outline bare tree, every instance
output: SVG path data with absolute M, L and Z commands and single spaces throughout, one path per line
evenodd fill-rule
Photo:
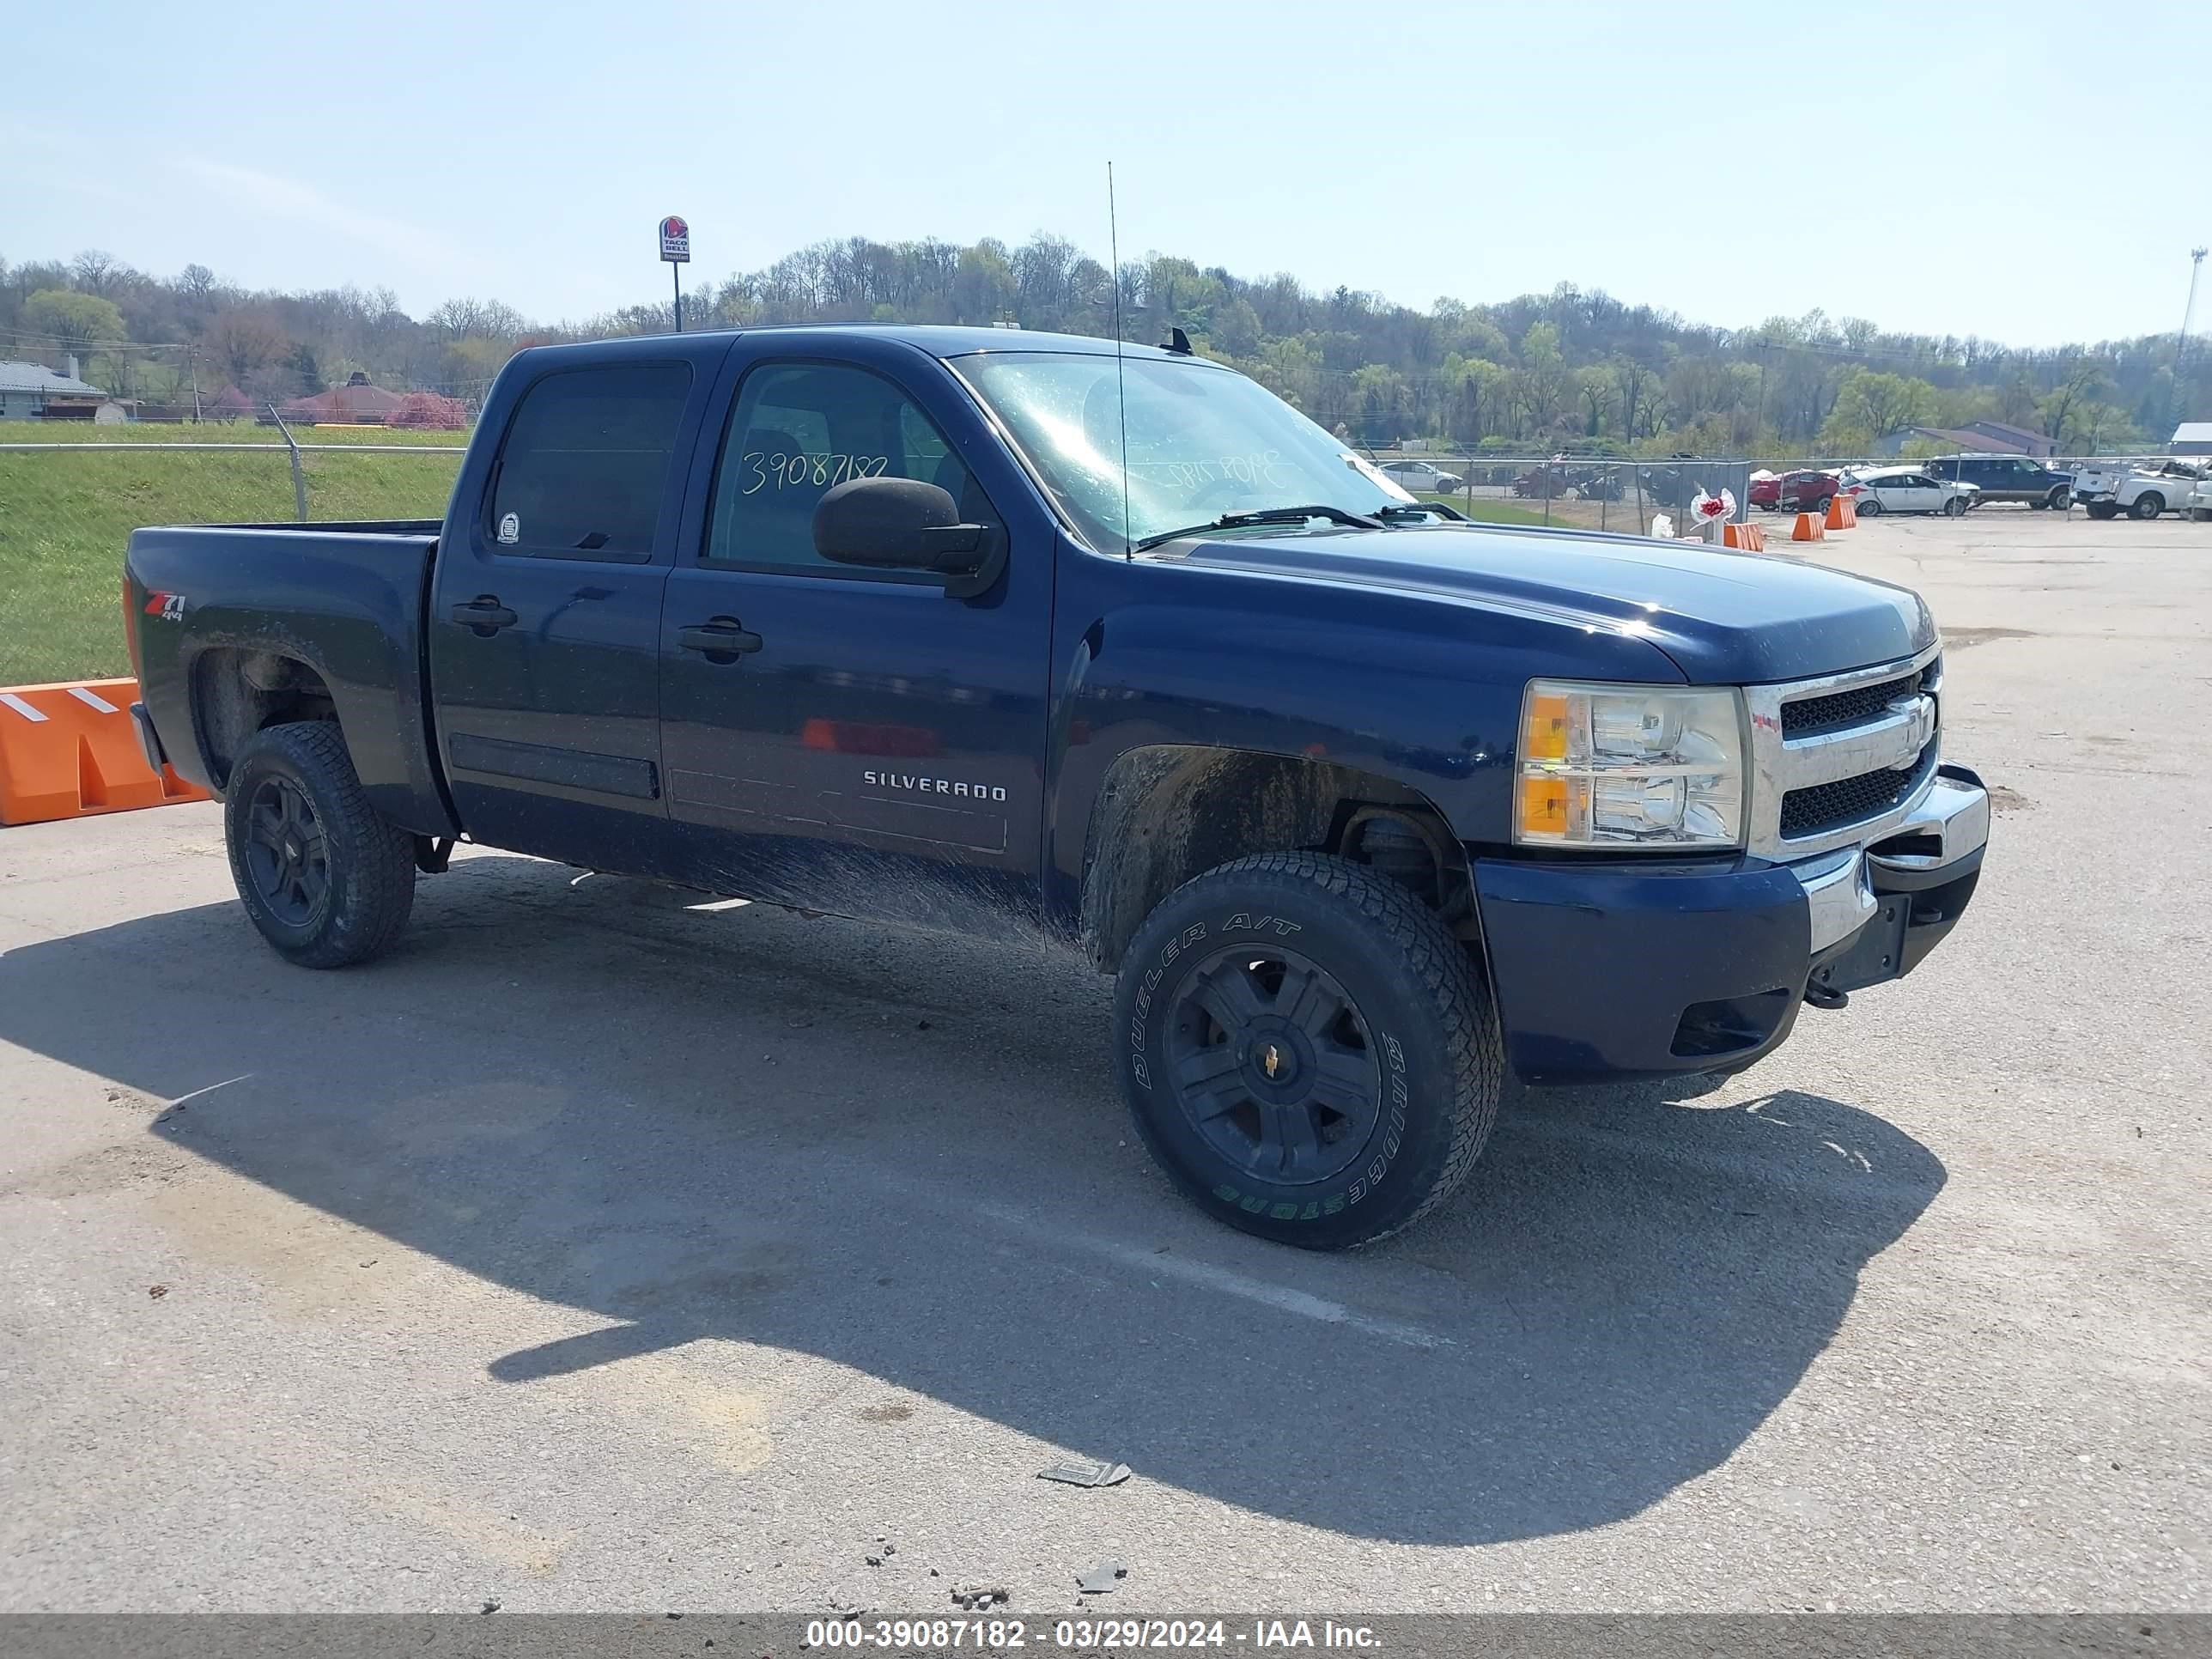
M 76 285 L 83 292 L 104 295 L 125 273 L 125 270 L 112 254 L 102 250 L 81 251 L 70 262 L 70 269 Z

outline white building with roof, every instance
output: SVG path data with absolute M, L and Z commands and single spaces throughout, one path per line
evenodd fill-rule
M 59 374 L 37 363 L 0 361 L 0 420 L 46 418 L 56 414 L 66 418 L 88 418 L 107 399 L 105 392 L 70 374 Z

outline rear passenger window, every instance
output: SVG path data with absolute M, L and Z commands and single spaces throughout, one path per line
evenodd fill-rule
M 501 550 L 550 556 L 638 560 L 650 556 L 668 484 L 675 440 L 691 382 L 691 370 L 683 363 L 639 363 L 558 371 L 534 382 L 523 394 L 504 438 L 491 493 L 487 532 Z
M 813 510 L 830 489 L 852 479 L 889 476 L 935 483 L 951 493 L 964 522 L 998 522 L 979 487 L 930 418 L 892 383 L 868 371 L 838 364 L 787 363 L 761 366 L 746 376 L 727 428 L 717 467 L 704 560 L 744 567 L 889 580 L 933 581 L 922 573 L 864 570 L 822 560 L 812 545 Z

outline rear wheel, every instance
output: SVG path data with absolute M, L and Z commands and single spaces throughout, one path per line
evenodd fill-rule
M 1884 510 L 1878 498 L 1869 495 L 1859 498 L 1856 504 L 1856 511 L 1860 517 L 1879 516 Z
M 1139 1133 L 1178 1187 L 1200 1207 L 1237 1229 L 1309 1249 L 1334 1249 L 1372 1242 L 1409 1224 L 1443 1200 L 1470 1170 L 1493 1122 L 1504 1073 L 1501 1038 L 1480 964 L 1409 890 L 1366 867 L 1321 854 L 1262 854 L 1215 868 L 1170 895 L 1144 923 L 1124 960 L 1115 995 L 1118 1066 Z
M 2165 498 L 2154 492 L 2147 492 L 2136 498 L 2130 510 L 2134 518 L 2142 520 L 2154 520 L 2166 510 Z
M 269 727 L 249 741 L 226 782 L 225 830 L 234 880 L 247 913 L 270 945 L 288 960 L 304 967 L 334 968 L 367 960 L 386 950 L 404 927 L 411 908 L 416 870 L 412 836 L 379 817 L 367 801 L 339 730 L 331 722 L 302 722 Z

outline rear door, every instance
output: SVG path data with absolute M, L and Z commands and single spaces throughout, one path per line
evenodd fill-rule
M 1006 481 L 1013 466 L 944 365 L 894 341 L 841 345 L 837 362 L 806 357 L 771 333 L 741 337 L 724 378 L 734 383 L 717 410 L 722 441 L 703 457 L 694 493 L 704 504 L 667 585 L 660 638 L 662 753 L 683 880 L 704 888 L 838 914 L 1023 933 L 1041 913 L 1042 805 L 1053 541 L 1033 511 L 1007 516 L 976 478 L 981 470 Z M 822 560 L 811 539 L 813 508 L 835 483 L 858 477 L 903 477 L 942 485 L 963 516 L 1010 538 L 1007 568 L 988 592 L 963 600 L 915 573 L 866 571 Z
M 495 395 L 505 417 L 489 460 L 471 459 L 438 556 L 427 628 L 439 747 L 461 824 L 477 841 L 597 869 L 661 874 L 670 849 L 658 727 L 659 621 L 691 451 L 727 337 L 691 342 L 658 340 L 523 359 L 534 369 L 514 396 Z

